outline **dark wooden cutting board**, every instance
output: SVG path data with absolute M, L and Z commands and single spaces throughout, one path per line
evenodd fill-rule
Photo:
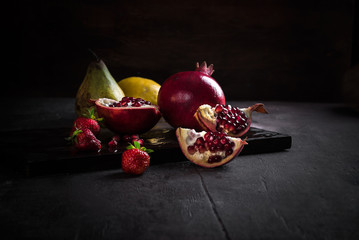
M 108 149 L 107 144 L 111 139 L 114 134 L 106 129 L 101 130 L 99 138 L 102 142 L 102 149 L 98 152 L 79 152 L 72 146 L 67 144 L 65 140 L 69 133 L 70 128 L 55 128 L 51 129 L 42 129 L 19 131 L 3 132 L 0 140 L 3 151 L 7 157 L 0 160 L 6 165 L 24 170 L 27 175 L 42 174 L 57 172 L 65 172 L 119 168 L 121 165 L 121 154 L 125 148 L 125 144 L 121 145 L 119 149 L 115 152 Z M 180 149 L 176 138 L 174 129 L 164 122 L 160 122 L 150 131 L 140 136 L 143 140 L 146 147 L 154 150 L 155 152 L 151 154 L 151 164 L 156 164 L 174 161 L 182 161 L 186 160 Z M 244 147 L 241 155 L 246 154 L 253 154 L 285 150 L 291 148 L 291 137 L 288 135 L 252 127 L 244 137 L 247 137 L 248 145 Z

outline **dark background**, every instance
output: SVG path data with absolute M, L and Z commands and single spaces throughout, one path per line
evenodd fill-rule
M 11 91 L 4 91 L 3 96 L 13 95 L 14 91 L 24 97 L 75 97 L 76 92 L 85 75 L 87 66 L 93 59 L 87 49 L 90 48 L 104 60 L 116 80 L 135 75 L 150 78 L 161 84 L 168 77 L 176 72 L 194 69 L 196 62 L 205 60 L 215 66 L 214 78 L 220 83 L 226 95 L 227 100 L 264 100 L 307 101 L 341 101 L 341 82 L 347 70 L 358 62 L 357 23 L 355 12 L 357 5 L 355 0 L 317 1 L 308 0 L 244 1 L 235 0 L 219 1 L 202 0 L 192 1 L 174 1 L 162 0 L 156 1 L 134 0 L 128 1 L 100 0 L 64 1 L 15 1 L 13 6 L 16 10 L 11 23 L 16 39 L 16 46 L 12 47 L 14 72 L 12 79 L 6 82 Z

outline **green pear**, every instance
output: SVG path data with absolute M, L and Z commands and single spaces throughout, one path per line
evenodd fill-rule
M 75 106 L 76 104 L 76 112 L 78 116 L 82 116 L 83 114 L 88 113 L 88 109 L 93 106 L 93 102 L 89 100 L 94 100 L 100 98 L 109 98 L 114 100 L 119 101 L 125 96 L 124 93 L 115 80 L 112 76 L 105 64 L 102 60 L 97 60 L 99 61 L 94 61 L 89 64 L 86 75 L 77 92 Z

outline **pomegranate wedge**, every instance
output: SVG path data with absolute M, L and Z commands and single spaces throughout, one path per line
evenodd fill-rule
M 193 129 L 183 128 L 180 127 L 176 129 L 176 135 L 181 149 L 186 158 L 195 164 L 203 167 L 210 168 L 218 167 L 227 163 L 237 156 L 248 142 L 239 138 L 234 138 L 230 137 L 223 133 L 213 132 L 207 132 L 205 131 L 197 132 Z
M 238 137 L 242 136 L 249 130 L 252 120 L 252 115 L 253 111 L 264 113 L 268 113 L 264 107 L 264 104 L 258 103 L 247 108 L 243 108 L 233 107 L 231 105 L 227 105 L 217 104 L 214 108 L 207 104 L 202 105 L 196 110 L 195 117 L 204 130 L 208 131 L 209 130 L 215 132 L 223 132 L 233 137 Z

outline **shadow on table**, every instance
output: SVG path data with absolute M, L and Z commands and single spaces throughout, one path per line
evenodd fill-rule
M 359 109 L 353 108 L 355 107 L 345 106 L 341 106 L 339 107 L 335 107 L 331 109 L 333 112 L 333 113 L 344 116 L 353 117 L 359 117 Z

